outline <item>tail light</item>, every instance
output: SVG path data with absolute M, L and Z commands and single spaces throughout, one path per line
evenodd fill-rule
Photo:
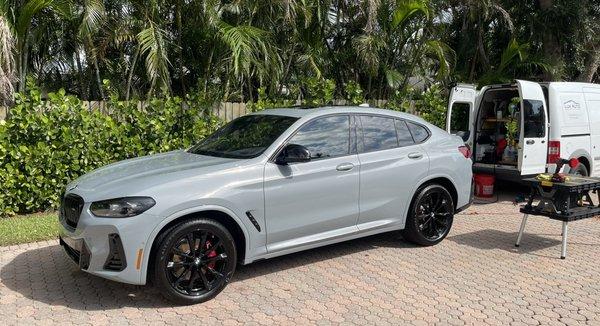
M 560 158 L 560 141 L 550 141 L 549 140 L 548 145 L 547 163 L 552 164 L 556 163 Z
M 469 147 L 467 146 L 461 146 L 459 147 L 458 148 L 459 152 L 466 158 L 468 159 L 471 158 L 472 153 Z

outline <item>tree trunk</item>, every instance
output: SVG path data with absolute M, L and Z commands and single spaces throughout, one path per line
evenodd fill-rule
M 105 99 L 102 83 L 102 78 L 101 80 L 97 56 L 96 52 L 93 46 L 93 42 L 91 38 L 92 37 L 88 35 L 87 40 L 87 54 L 90 58 L 92 62 L 94 68 L 95 76 L 99 94 L 102 101 L 103 100 Z
M 544 72 L 543 77 L 545 81 L 552 81 L 557 77 L 554 72 L 561 66 L 563 62 L 562 57 L 561 48 L 557 38 L 552 29 L 553 28 L 544 28 L 542 32 L 542 37 L 544 58 L 549 61 L 552 68 L 548 71 Z M 543 11 L 547 11 L 551 10 L 554 4 L 554 0 L 539 0 L 540 9 Z
M 80 97 L 84 100 L 88 100 L 88 96 L 85 91 L 84 88 L 84 81 L 83 70 L 81 62 L 81 57 L 79 53 L 76 49 L 75 54 L 76 58 L 75 59 L 78 72 L 78 79 L 79 85 Z
M 587 55 L 584 64 L 584 71 L 578 76 L 577 81 L 584 82 L 592 82 L 594 76 L 598 70 L 600 66 L 600 52 L 594 51 Z
M 137 62 L 141 50 L 141 46 L 138 42 L 138 45 L 135 53 L 133 59 L 133 61 L 131 65 L 127 82 L 126 91 L 126 95 L 125 99 L 128 100 L 130 99 L 130 91 L 131 89 L 133 76 Z
M 183 57 L 182 36 L 182 29 L 181 6 L 181 1 L 178 1 L 176 5 L 176 16 L 178 35 L 178 39 L 180 72 L 180 82 L 182 94 L 185 95 L 186 91 L 184 71 Z
M 28 47 L 29 43 L 28 34 L 28 29 L 23 37 L 24 37 L 23 44 L 21 48 L 21 52 L 19 68 L 19 86 L 18 91 L 21 93 L 25 92 L 28 62 Z

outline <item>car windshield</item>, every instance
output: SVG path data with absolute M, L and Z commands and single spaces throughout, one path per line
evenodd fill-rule
M 230 122 L 189 150 L 190 153 L 212 156 L 243 159 L 256 157 L 261 154 L 291 125 L 299 118 L 275 115 L 248 115 L 236 119 Z

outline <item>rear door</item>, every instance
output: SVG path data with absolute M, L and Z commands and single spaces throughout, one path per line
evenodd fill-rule
M 386 227 L 403 221 L 406 204 L 412 196 L 413 186 L 427 175 L 429 168 L 429 159 L 427 154 L 420 144 L 429 138 L 429 131 L 421 125 L 408 120 L 398 119 L 386 116 L 368 115 L 359 115 L 359 135 L 357 145 L 359 153 L 360 167 L 360 215 L 357 226 L 361 230 Z
M 533 174 L 544 173 L 546 169 L 547 153 L 548 127 L 547 106 L 542 88 L 540 84 L 533 82 L 517 80 L 518 87 L 521 99 L 521 107 L 518 152 L 519 150 L 518 167 L 522 175 L 529 175 Z
M 472 149 L 474 134 L 473 126 L 474 116 L 474 110 L 477 93 L 476 86 L 469 84 L 459 84 L 451 88 L 450 92 L 446 125 L 446 130 L 451 134 L 460 136 Z

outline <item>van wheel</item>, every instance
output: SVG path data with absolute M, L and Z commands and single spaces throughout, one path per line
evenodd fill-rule
M 568 174 L 580 176 L 585 177 L 589 176 L 589 173 L 586 166 L 584 164 L 580 163 L 579 163 L 576 168 L 572 169 L 569 170 Z
M 454 210 L 454 206 L 452 198 L 449 192 L 443 186 L 436 184 L 432 184 L 419 189 L 412 203 L 407 217 L 405 229 L 401 232 L 405 239 L 418 245 L 427 246 L 435 245 L 444 239 L 450 231 L 453 222 Z
M 155 284 L 163 295 L 168 299 L 180 304 L 191 304 L 200 303 L 211 299 L 224 289 L 228 283 L 235 270 L 237 260 L 234 240 L 226 228 L 218 222 L 207 219 L 193 219 L 182 222 L 171 229 L 161 242 L 156 253 L 154 268 Z

